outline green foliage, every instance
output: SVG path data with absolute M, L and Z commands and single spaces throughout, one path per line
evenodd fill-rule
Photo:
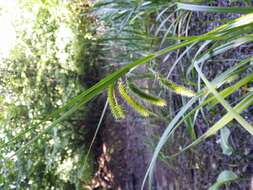
M 232 147 L 229 143 L 229 137 L 231 132 L 230 132 L 229 128 L 225 127 L 223 127 L 220 131 L 221 141 L 222 142 L 220 142 L 223 153 L 223 154 L 228 155 L 230 156 L 233 152 L 233 148 Z
M 198 5 L 182 3 L 177 3 L 177 6 L 180 11 L 180 9 L 184 10 L 197 11 L 209 12 L 224 13 L 233 13 L 246 14 L 251 13 L 253 12 L 253 8 L 251 7 L 214 7 L 210 6 Z
M 207 189 L 210 190 L 219 190 L 222 185 L 235 181 L 235 180 L 239 178 L 238 177 L 234 172 L 227 170 L 225 170 L 221 172 L 218 177 L 216 181 L 212 186 Z
M 45 129 L 52 124 L 53 117 L 42 125 L 40 121 L 44 121 L 44 116 L 63 105 L 71 98 L 85 89 L 79 79 L 81 75 L 85 75 L 91 64 L 89 60 L 91 55 L 89 49 L 95 39 L 91 33 L 92 23 L 92 18 L 84 15 L 89 10 L 89 6 L 84 8 L 80 6 L 80 2 L 72 3 L 65 3 L 61 1 L 41 1 L 31 0 L 29 1 L 21 1 L 17 10 L 18 17 L 14 18 L 16 25 L 17 40 L 8 57 L 3 60 L 1 66 L 1 70 L 7 71 L 5 75 L 1 75 L 1 110 L 2 110 L 0 123 L 1 127 L 0 132 L 1 140 L 1 144 L 8 142 L 22 132 L 22 134 L 16 142 L 12 142 L 1 150 L 0 189 L 82 189 L 84 185 L 90 180 L 93 170 L 92 155 L 86 160 L 87 147 L 85 145 L 85 137 L 86 131 L 81 127 L 86 110 L 83 106 L 80 112 L 74 114 L 71 119 L 60 122 L 58 127 L 49 130 L 33 143 L 28 145 L 24 151 L 17 151 Z M 29 126 L 34 126 L 31 130 Z
M 156 161 L 165 144 L 175 131 L 179 127 L 189 119 L 194 113 L 197 117 L 199 111 L 207 105 L 212 107 L 218 104 L 222 105 L 227 112 L 202 135 L 193 139 L 194 141 L 175 154 L 167 157 L 171 159 L 205 140 L 216 133 L 234 119 L 239 122 L 244 129 L 253 134 L 253 127 L 239 114 L 252 105 L 253 95 L 250 91 L 242 97 L 240 102 L 236 102 L 235 105 L 224 99 L 236 92 L 244 85 L 252 82 L 252 72 L 243 77 L 233 86 L 226 87 L 225 85 L 231 78 L 235 72 L 239 75 L 243 73 L 242 66 L 243 68 L 246 64 L 248 68 L 252 67 L 252 56 L 240 61 L 236 65 L 227 70 L 219 74 L 212 80 L 208 79 L 202 69 L 203 64 L 214 57 L 253 41 L 252 34 L 253 14 L 248 14 L 232 20 L 216 28 L 209 32 L 196 36 L 187 36 L 187 28 L 190 21 L 190 14 L 183 12 L 174 10 L 175 5 L 181 10 L 216 12 L 248 13 L 251 9 L 231 8 L 219 8 L 178 3 L 179 4 L 151 1 L 140 1 L 136 0 L 126 1 L 104 1 L 96 6 L 98 13 L 103 13 L 103 19 L 106 23 L 107 35 L 102 41 L 109 45 L 104 49 L 104 53 L 116 52 L 110 61 L 123 65 L 121 68 L 110 74 L 93 86 L 83 92 L 69 101 L 55 112 L 53 122 L 48 125 L 48 127 L 40 131 L 40 137 L 44 135 L 44 132 L 52 130 L 58 124 L 78 110 L 86 103 L 96 96 L 108 88 L 108 98 L 111 109 L 116 119 L 123 117 L 115 96 L 114 87 L 114 83 L 118 82 L 118 89 L 121 96 L 132 108 L 145 117 L 149 116 L 152 112 L 148 110 L 131 96 L 120 78 L 125 76 L 129 81 L 132 74 L 138 73 L 137 67 L 141 65 L 145 64 L 149 70 L 154 71 L 163 75 L 166 71 L 160 71 L 161 67 L 161 63 L 165 63 L 173 52 L 177 51 L 177 58 L 174 64 L 171 68 L 166 78 L 158 77 L 158 79 L 162 85 L 182 96 L 187 96 L 191 98 L 188 102 L 184 103 L 178 112 L 172 113 L 176 110 L 169 110 L 170 114 L 175 114 L 168 120 L 168 125 L 161 136 L 156 146 L 149 166 L 145 176 L 142 188 L 143 190 L 149 174 L 151 180 Z M 186 71 L 182 63 L 180 68 L 186 75 L 187 79 L 198 79 L 197 83 L 192 82 L 198 87 L 198 93 L 190 90 L 168 79 L 177 64 L 181 62 L 186 54 L 193 55 Z M 154 99 L 136 87 L 137 86 L 128 86 L 136 94 L 145 99 Z M 165 24 L 175 13 L 177 16 L 172 23 L 171 22 L 168 28 Z M 20 81 L 15 83 L 17 93 L 20 88 Z M 39 78 L 44 75 L 38 73 Z M 164 16 L 165 11 L 169 14 Z M 162 50 L 153 51 L 158 48 Z M 129 64 L 124 64 L 127 62 L 132 62 Z M 43 46 L 37 49 L 43 49 Z M 33 142 L 33 139 L 27 143 Z M 156 25 L 159 20 L 158 27 Z M 185 23 L 186 27 L 182 27 Z M 182 33 L 181 29 L 185 29 Z M 196 107 L 192 106 L 196 103 Z M 155 115 L 160 119 L 159 115 Z M 191 132 L 194 130 L 192 126 Z
M 232 77 L 235 70 L 237 74 L 243 74 L 243 64 L 248 64 L 252 57 L 239 62 L 231 69 L 220 74 L 213 80 L 209 82 L 202 70 L 202 66 L 209 60 L 215 56 L 220 55 L 232 49 L 248 43 L 252 43 L 252 13 L 230 21 L 211 31 L 199 36 L 187 36 L 187 25 L 190 21 L 190 14 L 183 12 L 174 13 L 172 7 L 176 4 L 165 2 L 167 3 L 151 1 L 145 2 L 135 1 L 130 5 L 128 0 L 125 4 L 120 1 L 109 1 L 106 5 L 117 10 L 126 10 L 118 13 L 117 11 L 113 12 L 108 11 L 108 15 L 104 17 L 107 22 L 110 18 L 114 18 L 114 22 L 119 24 L 115 26 L 115 30 L 121 31 L 132 26 L 133 30 L 128 30 L 128 35 L 135 34 L 137 30 L 133 27 L 141 23 L 140 28 L 146 27 L 146 31 L 151 33 L 145 33 L 147 39 L 153 39 L 153 43 L 149 44 L 148 40 L 135 46 L 138 50 L 146 55 L 156 55 L 147 61 L 146 65 L 150 69 L 159 71 L 161 64 L 168 60 L 167 58 L 172 56 L 171 51 L 182 48 L 183 51 L 178 51 L 178 56 L 168 75 L 171 74 L 177 63 L 180 63 L 185 55 L 191 55 L 190 60 L 192 60 L 187 71 L 187 80 L 191 79 L 190 75 L 198 76 L 199 80 L 198 85 L 199 89 L 197 93 L 190 92 L 188 96 L 192 98 L 180 108 L 180 111 L 169 122 L 168 126 L 162 135 L 154 151 L 152 160 L 145 177 L 144 182 L 149 173 L 151 179 L 153 169 L 158 156 L 163 147 L 176 129 L 193 114 L 197 114 L 204 106 L 213 101 L 222 105 L 228 113 L 223 116 L 221 120 L 217 121 L 204 135 L 198 138 L 180 152 L 181 153 L 204 140 L 214 134 L 220 129 L 230 122 L 235 119 L 248 131 L 252 134 L 252 126 L 243 118 L 238 114 L 252 105 L 252 94 L 246 94 L 241 101 L 232 108 L 230 103 L 223 99 L 238 91 L 234 86 L 226 87 L 222 85 L 236 79 Z M 176 5 L 178 9 L 183 10 L 230 13 L 251 13 L 253 8 L 243 8 L 233 7 L 229 8 L 177 3 Z M 166 83 L 163 79 L 164 86 L 181 94 L 188 91 L 183 86 L 177 87 L 177 83 L 170 81 Z M 156 46 L 159 41 L 159 37 L 161 38 L 160 47 L 166 44 L 165 48 L 154 53 L 152 50 L 143 49 L 143 44 L 147 44 L 152 49 L 151 44 Z M 251 72 L 248 75 L 235 84 L 240 88 L 242 83 L 248 84 L 251 80 Z M 203 101 L 197 107 L 191 110 L 192 106 L 199 98 Z M 168 26 L 164 24 L 169 22 L 169 18 L 173 18 L 173 14 L 178 15 Z M 133 67 L 127 78 L 131 78 L 131 74 L 138 70 Z M 152 36 L 152 32 L 148 31 L 151 27 L 157 36 Z M 162 61 L 157 58 L 162 55 L 166 56 Z M 216 90 L 222 86 L 225 90 L 218 91 Z M 183 64 L 181 64 L 180 69 L 184 70 Z M 169 158 L 175 158 L 176 154 Z M 193 48 L 198 49 L 196 53 Z M 162 6 L 166 4 L 166 9 Z M 187 47 L 184 51 L 182 47 Z M 125 60 L 129 59 L 126 55 Z M 178 35 L 173 37 L 169 35 Z M 174 41 L 173 40 L 177 41 L 176 46 Z M 118 42 L 117 38 L 113 39 Z M 157 17 L 153 16 L 157 13 Z M 181 26 L 186 25 L 186 27 Z

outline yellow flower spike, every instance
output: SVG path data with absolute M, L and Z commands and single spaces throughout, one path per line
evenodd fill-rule
M 107 91 L 108 97 L 108 101 L 110 109 L 113 115 L 116 120 L 124 119 L 125 117 L 125 116 L 122 106 L 118 104 L 115 94 L 114 85 L 110 85 L 108 88 L 108 93 Z
M 196 93 L 190 89 L 187 88 L 183 86 L 177 84 L 171 81 L 160 76 L 159 75 L 158 79 L 163 86 L 173 91 L 178 94 L 183 96 L 192 97 L 196 96 Z
M 145 107 L 141 105 L 137 102 L 130 96 L 129 96 L 125 87 L 121 81 L 120 82 L 119 80 L 118 85 L 119 92 L 124 100 L 135 110 L 141 115 L 144 117 L 148 117 L 150 115 L 150 111 L 145 108 Z
M 164 106 L 166 105 L 166 101 L 163 99 L 147 93 L 141 89 L 133 83 L 132 83 L 128 81 L 127 82 L 128 86 L 131 91 L 142 99 L 154 105 L 163 107 Z

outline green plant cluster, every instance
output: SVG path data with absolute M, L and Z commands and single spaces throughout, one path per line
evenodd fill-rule
M 90 180 L 93 170 L 92 156 L 86 158 L 87 148 L 84 143 L 86 131 L 81 126 L 85 116 L 86 108 L 82 107 L 80 112 L 74 114 L 72 118 L 61 122 L 58 127 L 50 130 L 38 139 L 34 137 L 51 124 L 52 116 L 46 123 L 40 124 L 44 120 L 44 116 L 66 103 L 66 101 L 79 93 L 86 88 L 80 80 L 80 76 L 85 76 L 86 72 L 90 66 L 89 48 L 95 39 L 92 33 L 92 27 L 95 24 L 93 18 L 86 15 L 90 8 L 89 1 L 64 2 L 59 0 L 49 1 L 43 1 L 31 0 L 29 1 L 19 1 L 18 16 L 12 19 L 15 24 L 16 34 L 16 42 L 9 55 L 1 62 L 1 76 L 0 80 L 1 92 L 1 114 L 0 127 L 1 146 L 20 133 L 26 130 L 30 131 L 20 136 L 15 142 L 9 143 L 6 147 L 1 149 L 0 162 L 0 189 L 80 189 Z M 24 151 L 17 152 L 21 147 L 32 139 L 34 139 L 34 143 L 27 145 Z M 28 130 L 31 126 L 36 126 L 32 129 Z

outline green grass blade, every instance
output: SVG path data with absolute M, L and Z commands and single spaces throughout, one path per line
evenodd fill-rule
M 178 10 L 182 10 L 197 11 L 205 12 L 222 13 L 231 13 L 246 14 L 253 13 L 253 8 L 251 7 L 216 7 L 212 6 L 198 5 L 182 3 L 177 3 L 177 6 Z
M 195 68 L 199 75 L 206 85 L 210 92 L 212 92 L 216 98 L 223 106 L 227 111 L 231 113 L 236 120 L 249 132 L 253 135 L 253 127 L 244 119 L 236 112 L 233 109 L 228 103 L 229 102 L 225 101 L 223 97 L 218 93 L 213 84 L 212 84 L 208 81 L 199 67 L 197 62 L 194 63 Z M 251 40 L 253 40 L 252 38 Z
M 195 96 L 190 101 L 189 100 L 185 106 L 183 106 L 170 123 L 163 133 L 154 151 L 148 168 L 145 174 L 142 185 L 141 189 L 143 190 L 145 185 L 146 179 L 147 181 L 148 176 L 152 176 L 153 170 L 158 156 L 160 151 L 166 142 L 167 141 L 167 137 L 168 135 L 176 124 L 180 119 L 186 112 L 187 110 L 191 108 L 193 104 L 197 101 L 198 97 L 199 96 Z
M 217 33 L 221 34 L 225 32 L 229 32 L 243 28 L 243 27 L 251 25 L 253 22 L 253 13 L 251 13 L 246 15 L 245 15 L 233 20 L 232 20 L 225 24 L 218 27 L 207 33 L 209 35 Z
M 214 96 L 209 98 L 195 108 L 187 114 L 184 117 L 184 115 L 188 109 L 192 106 L 195 101 L 197 101 L 198 97 L 204 94 L 206 94 L 205 93 L 207 89 L 203 88 L 198 94 L 198 96 L 192 98 L 185 106 L 180 109 L 181 110 L 173 119 L 163 133 L 156 147 L 152 157 L 151 161 L 147 170 L 142 184 L 143 189 L 148 176 L 152 176 L 152 172 L 155 165 L 156 160 L 159 154 L 159 153 L 169 137 L 185 120 L 186 119 L 190 117 L 194 112 L 210 102 L 216 98 Z M 242 61 L 223 73 L 217 77 L 212 81 L 212 84 L 219 86 L 223 83 L 218 82 L 223 80 L 231 73 L 238 69 L 242 66 L 252 61 L 252 57 L 242 60 Z M 239 111 L 246 109 L 253 101 L 253 95 L 246 98 L 239 104 L 235 108 L 235 109 L 239 109 Z M 238 88 L 245 84 L 246 84 L 253 79 L 253 73 L 236 83 Z M 204 136 L 203 136 L 194 141 L 194 145 L 198 144 L 200 142 L 205 139 Z M 220 122 L 220 124 L 224 123 L 225 119 Z M 226 91 L 226 89 L 221 92 L 221 94 Z M 244 107 L 239 107 L 241 106 L 246 106 Z M 230 87 L 227 88 L 230 90 Z M 190 147 L 187 148 L 191 148 L 191 145 Z M 181 120 L 179 119 L 182 118 Z
M 225 98 L 232 94 L 240 88 L 248 83 L 253 81 L 253 73 L 250 74 L 242 79 L 236 83 L 234 85 L 230 86 L 222 91 L 221 91 L 220 95 L 224 98 Z M 218 100 L 214 97 L 210 97 L 211 102 L 209 101 L 212 106 L 215 106 L 218 102 Z
M 238 179 L 239 178 L 234 172 L 227 170 L 225 170 L 221 172 L 218 177 L 216 181 L 212 186 L 207 189 L 210 190 L 219 190 L 221 186 L 227 183 L 230 183 Z
M 226 125 L 231 121 L 234 119 L 232 114 L 230 113 L 231 112 L 227 113 L 218 121 L 201 136 L 196 140 L 194 141 L 189 145 L 184 148 L 179 152 L 169 157 L 172 159 L 182 153 L 188 150 L 194 146 L 195 146 L 211 136 L 217 133 L 218 129 L 219 130 Z M 253 104 L 253 93 L 249 93 L 243 100 L 234 107 L 234 109 L 238 114 L 242 112 L 246 109 Z

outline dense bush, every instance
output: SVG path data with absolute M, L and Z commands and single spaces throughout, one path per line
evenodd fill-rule
M 43 1 L 31 0 L 24 2 L 20 1 L 19 5 L 16 9 L 11 11 L 12 15 L 16 10 L 15 16 L 12 20 L 15 26 L 16 34 L 16 42 L 9 55 L 2 62 L 0 71 L 5 73 L 1 76 L 1 127 L 0 132 L 1 140 L 1 144 L 7 142 L 21 132 L 26 131 L 26 135 L 21 135 L 18 141 L 14 141 L 3 148 L 1 154 L 0 183 L 1 189 L 69 189 L 74 188 L 78 189 L 84 185 L 89 179 L 92 173 L 93 168 L 91 158 L 86 159 L 87 147 L 83 145 L 85 132 L 80 126 L 85 114 L 85 107 L 81 112 L 77 113 L 69 120 L 61 122 L 60 126 L 49 130 L 37 139 L 37 135 L 52 123 L 49 121 L 42 124 L 38 124 L 43 120 L 43 116 L 62 105 L 70 98 L 76 95 L 86 88 L 80 82 L 79 77 L 84 75 L 89 66 L 88 48 L 94 39 L 91 32 L 93 19 L 85 14 L 89 9 L 89 2 L 65 2 L 56 0 L 52 1 Z M 31 140 L 34 142 L 27 145 L 25 149 L 19 148 Z M 36 126 L 32 129 L 28 130 L 31 126 Z M 12 155 L 17 151 L 17 155 Z

